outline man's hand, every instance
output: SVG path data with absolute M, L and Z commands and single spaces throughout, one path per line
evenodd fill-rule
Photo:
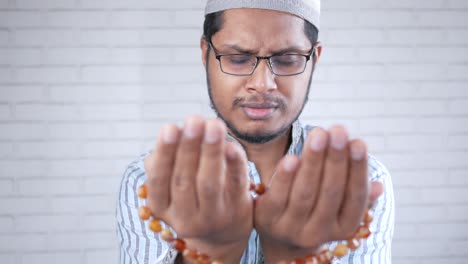
M 161 219 L 172 227 L 178 235 L 186 240 L 189 248 L 197 250 L 215 259 L 221 260 L 225 263 L 238 262 L 246 246 L 253 227 L 253 201 L 248 190 L 247 161 L 245 156 L 237 145 L 225 142 L 226 129 L 224 123 L 217 119 L 205 121 L 198 117 L 190 117 L 186 122 L 183 131 L 173 124 L 164 127 L 154 150 L 145 160 L 145 170 L 148 176 L 148 205 L 153 215 Z
M 343 127 L 335 126 L 328 132 L 316 127 L 309 135 L 303 149 L 302 158 L 295 156 L 286 156 L 281 161 L 266 193 L 258 198 L 255 205 L 255 226 L 260 235 L 265 256 L 267 263 L 275 263 L 280 260 L 288 260 L 314 253 L 323 243 L 350 238 L 357 229 L 369 203 L 376 199 L 382 191 L 382 185 L 368 186 L 367 161 L 367 154 L 366 145 L 360 140 L 349 141 L 347 133 Z

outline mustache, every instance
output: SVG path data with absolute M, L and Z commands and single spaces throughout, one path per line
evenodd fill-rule
M 233 111 L 236 108 L 241 107 L 247 104 L 253 106 L 261 108 L 276 107 L 280 109 L 284 109 L 286 108 L 286 104 L 284 100 L 282 98 L 273 96 L 268 94 L 256 94 L 248 97 L 247 98 L 243 97 L 237 97 L 233 100 L 232 107 Z

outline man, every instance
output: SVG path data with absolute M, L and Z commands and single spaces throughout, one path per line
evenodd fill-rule
M 320 0 L 267 1 L 213 0 L 207 2 L 203 36 L 201 40 L 202 61 L 205 67 L 211 104 L 219 119 L 205 120 L 196 116 L 188 118 L 183 128 L 172 125 L 165 126 L 158 137 L 155 149 L 129 165 L 122 181 L 117 211 L 118 232 L 120 241 L 121 263 L 160 263 L 191 262 L 154 233 L 138 217 L 137 208 L 145 203 L 136 196 L 136 189 L 145 182 L 148 187 L 147 203 L 153 215 L 161 219 L 186 241 L 188 247 L 196 249 L 223 263 L 276 263 L 282 260 L 289 261 L 317 252 L 323 244 L 333 245 L 352 236 L 358 226 L 367 207 L 373 206 L 374 220 L 371 225 L 372 234 L 358 249 L 335 261 L 339 263 L 390 263 L 390 251 L 393 232 L 393 194 L 390 176 L 384 166 L 367 154 L 365 142 L 358 140 L 350 140 L 346 130 L 339 125 L 327 130 L 300 125 L 298 118 L 307 100 L 314 70 L 321 54 L 322 46 L 317 40 Z M 268 191 L 254 199 L 248 189 L 248 178 L 256 183 L 265 183 Z

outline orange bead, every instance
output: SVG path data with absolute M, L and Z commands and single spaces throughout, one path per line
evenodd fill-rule
M 299 258 L 295 259 L 295 260 L 290 263 L 292 264 L 305 264 L 305 260 L 300 258 Z
M 355 238 L 352 238 L 347 240 L 347 247 L 352 250 L 354 250 L 358 248 L 361 244 L 360 240 Z
M 256 186 L 255 185 L 252 181 L 250 181 L 249 188 L 250 191 L 255 191 Z
M 183 256 L 190 259 L 195 260 L 198 258 L 198 253 L 196 251 L 188 249 L 185 249 L 183 252 Z
M 319 256 L 319 259 L 320 263 L 330 263 L 333 258 L 333 253 L 329 250 L 325 250 L 327 251 L 322 251 Z
M 184 240 L 180 239 L 175 239 L 173 243 L 173 245 L 174 249 L 175 249 L 180 252 L 183 252 L 186 248 L 186 242 Z
M 154 219 L 149 222 L 149 229 L 153 231 L 154 232 L 158 233 L 162 231 L 162 226 L 160 221 L 156 219 Z
M 367 210 L 364 216 L 363 221 L 366 226 L 370 224 L 371 223 L 373 219 L 373 215 L 371 211 L 368 210 L 368 212 Z
M 174 237 L 171 231 L 167 229 L 165 229 L 161 231 L 160 235 L 163 240 L 167 242 L 172 242 L 174 239 Z
M 348 247 L 346 245 L 339 243 L 341 244 L 339 244 L 335 247 L 333 251 L 333 255 L 337 257 L 341 257 L 345 256 L 348 252 Z
M 147 220 L 149 219 L 151 215 L 151 211 L 150 211 L 149 207 L 145 206 L 140 206 L 142 207 L 139 207 L 138 211 L 139 217 L 143 220 Z
M 211 260 L 210 262 L 210 257 L 204 254 L 198 254 L 198 256 L 196 260 L 197 263 L 202 264 L 210 264 Z
M 138 189 L 137 192 L 138 197 L 139 197 L 143 199 L 147 198 L 147 188 L 146 184 L 141 185 Z
M 258 184 L 255 187 L 255 192 L 259 195 L 261 195 L 265 193 L 266 189 L 264 184 L 262 183 Z
M 356 234 L 356 236 L 357 238 L 366 239 L 371 235 L 371 232 L 369 228 L 365 226 L 363 226 L 359 228 Z

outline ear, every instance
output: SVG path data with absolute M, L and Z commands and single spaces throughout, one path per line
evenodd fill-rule
M 315 46 L 314 51 L 315 54 L 313 58 L 314 62 L 314 66 L 319 60 L 322 52 L 322 46 L 321 42 L 317 42 Z
M 202 60 L 203 65 L 206 67 L 208 50 L 208 43 L 205 37 L 203 35 L 200 40 L 200 44 Z

